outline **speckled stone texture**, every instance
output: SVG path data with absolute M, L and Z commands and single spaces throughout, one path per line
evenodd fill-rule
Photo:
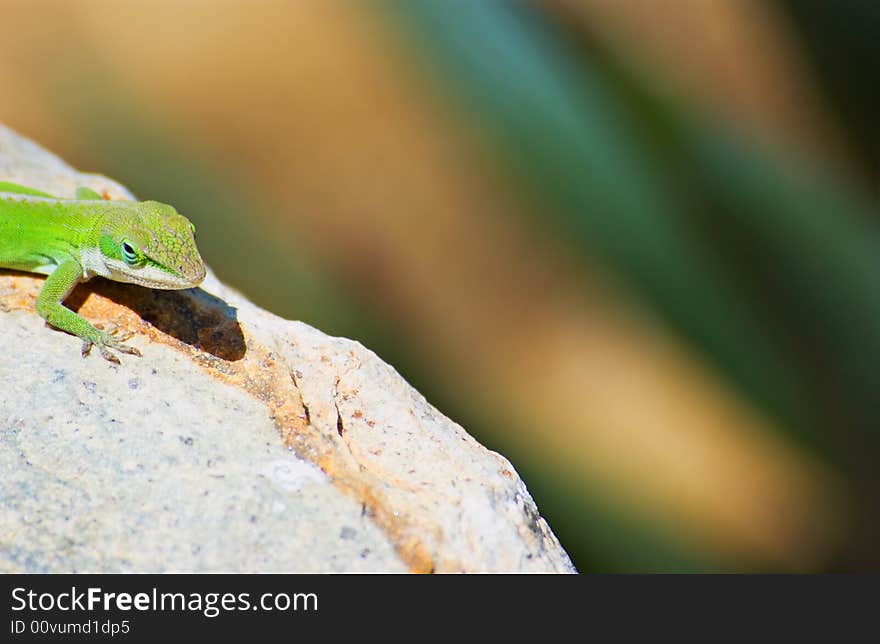
M 572 565 L 510 463 L 482 446 L 438 411 L 375 354 L 352 340 L 330 337 L 302 323 L 285 320 L 259 309 L 210 274 L 201 289 L 162 292 L 97 279 L 79 287 L 66 302 L 91 321 L 136 332 L 130 343 L 142 351 L 143 358 L 124 356 L 120 367 L 94 356 L 80 358 L 78 339 L 48 328 L 32 309 L 43 278 L 0 269 L 0 505 L 0 572 L 130 571 L 371 571 L 464 572 L 487 571 L 574 572 Z M 0 125 L 0 181 L 14 181 L 67 197 L 82 184 L 115 198 L 132 197 L 123 187 L 99 175 L 82 175 L 36 145 Z

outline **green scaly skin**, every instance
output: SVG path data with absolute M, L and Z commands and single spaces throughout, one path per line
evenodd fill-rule
M 77 284 L 98 275 L 114 280 L 159 289 L 183 289 L 198 286 L 205 277 L 205 267 L 194 241 L 194 226 L 170 206 L 156 202 L 107 201 L 88 188 L 78 188 L 75 199 L 60 199 L 34 189 L 0 181 L 0 267 L 44 274 L 48 276 L 36 302 L 36 311 L 52 326 L 77 336 L 83 340 L 83 356 L 95 345 L 106 360 L 120 362 L 110 350 L 140 356 L 138 351 L 96 327 L 62 303 Z

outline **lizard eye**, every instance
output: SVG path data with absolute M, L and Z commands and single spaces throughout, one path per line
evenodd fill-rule
M 127 241 L 123 241 L 121 246 L 122 250 L 122 256 L 124 260 L 127 264 L 132 265 L 136 264 L 139 260 L 138 254 L 135 248 L 131 243 Z

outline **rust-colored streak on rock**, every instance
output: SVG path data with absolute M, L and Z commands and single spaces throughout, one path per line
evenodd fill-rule
M 329 458 L 321 460 L 317 463 L 345 493 L 361 502 L 364 511 L 386 534 L 401 558 L 413 573 L 420 574 L 432 573 L 437 569 L 432 555 L 420 540 L 413 536 L 409 523 L 402 517 L 395 516 L 389 509 L 383 498 L 366 484 L 355 477 L 344 467 L 340 468 L 338 459 Z
M 36 314 L 34 308 L 36 297 L 45 279 L 37 276 L 3 269 L 0 274 L 4 276 L 3 282 L 5 286 L 0 289 L 0 307 L 4 311 L 24 310 Z
M 192 358 L 210 374 L 228 383 L 242 388 L 267 406 L 286 446 L 302 458 L 316 464 L 343 493 L 361 503 L 374 522 L 384 531 L 402 559 L 413 572 L 426 573 L 434 570 L 435 565 L 426 547 L 414 536 L 410 522 L 389 510 L 384 498 L 366 483 L 359 464 L 340 452 L 345 448 L 336 440 L 309 422 L 300 393 L 290 376 L 294 365 L 288 365 L 273 352 L 258 342 L 249 338 L 246 356 L 238 362 L 224 362 L 197 353 Z

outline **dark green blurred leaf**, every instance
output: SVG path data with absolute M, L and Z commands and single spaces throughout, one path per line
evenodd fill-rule
M 827 89 L 826 95 L 841 116 L 848 129 L 851 145 L 860 151 L 866 168 L 876 181 L 880 180 L 880 119 L 877 112 L 880 107 L 880 4 L 874 0 L 848 0 L 833 2 L 826 0 L 778 0 L 781 5 L 792 19 L 804 48 L 809 52 Z

